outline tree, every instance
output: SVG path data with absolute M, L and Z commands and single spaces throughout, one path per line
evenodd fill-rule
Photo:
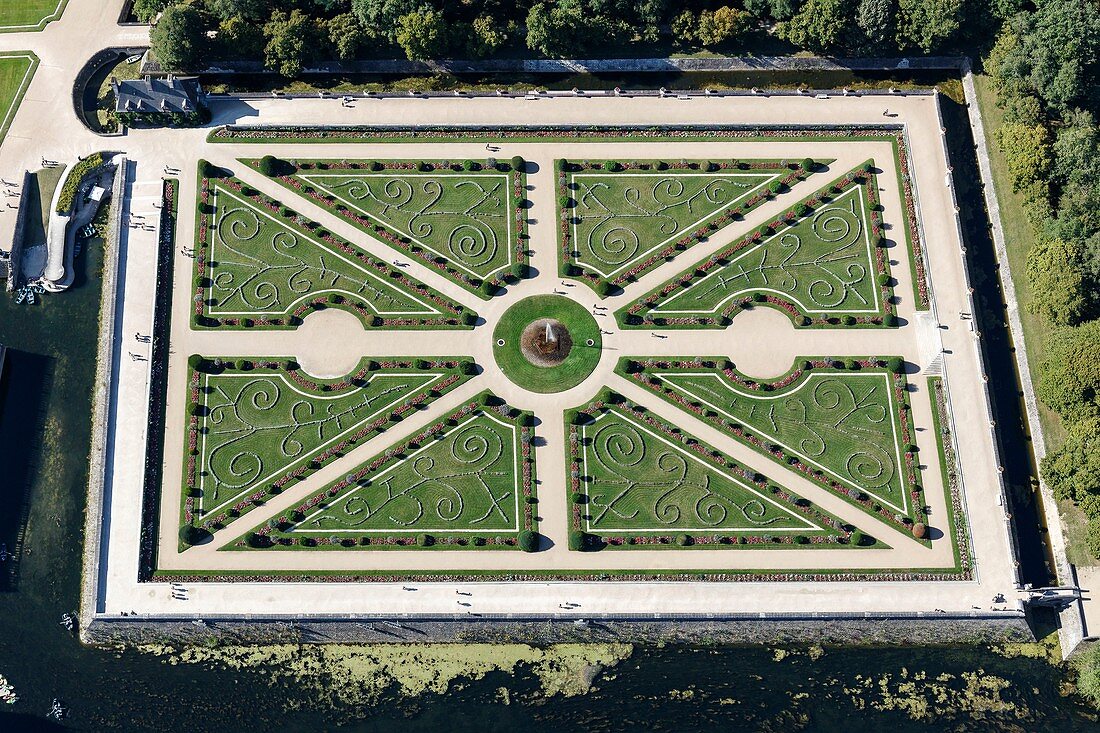
M 246 57 L 258 57 L 263 53 L 266 43 L 262 28 L 255 23 L 240 16 L 235 16 L 220 23 L 217 40 L 223 56 L 234 58 Z
M 265 19 L 272 10 L 270 0 L 205 0 L 205 7 L 212 14 L 222 20 L 226 20 L 235 17 L 243 17 L 253 21 Z
M 151 22 L 157 15 L 173 2 L 173 0 L 135 0 L 133 7 L 133 14 L 141 21 L 147 23 Z
M 1064 420 L 1075 421 L 1100 417 L 1100 324 L 1098 320 L 1055 332 L 1048 345 L 1047 357 L 1040 367 L 1036 393 L 1049 407 L 1059 413 Z
M 1074 106 L 1095 106 L 1100 99 L 1100 9 L 1097 3 L 1077 0 L 1048 0 L 1037 4 L 1035 13 L 1017 15 L 1012 22 L 1012 28 L 1018 36 L 1018 44 L 1009 60 L 1015 73 L 1054 109 L 1064 113 Z
M 168 7 L 150 33 L 151 48 L 154 56 L 166 70 L 194 70 L 199 64 L 204 48 L 205 37 L 202 19 L 198 11 L 189 5 Z
M 365 30 L 370 34 L 386 38 L 391 42 L 395 44 L 398 30 L 398 19 L 402 16 L 416 11 L 429 4 L 422 0 L 352 0 L 352 11 L 356 16 Z
M 940 48 L 958 32 L 962 15 L 964 0 L 899 0 L 898 47 L 915 47 L 926 53 Z
M 851 10 L 850 4 L 843 0 L 808 0 L 799 13 L 786 22 L 779 24 L 778 34 L 783 38 L 798 46 L 820 52 L 827 52 L 838 48 L 850 21 L 848 14 Z
M 1043 476 L 1050 486 L 1056 498 L 1081 504 L 1092 519 L 1100 519 L 1100 441 L 1100 420 L 1091 419 L 1074 423 L 1068 427 L 1065 441 L 1057 450 L 1050 453 L 1043 459 L 1041 468 Z
M 508 34 L 491 15 L 481 15 L 474 19 L 466 33 L 467 41 L 467 53 L 474 58 L 489 56 L 508 40 Z
M 687 45 L 688 42 L 695 40 L 697 24 L 696 16 L 689 9 L 685 9 L 674 18 L 671 23 L 671 32 L 674 40 Z
M 1084 319 L 1088 305 L 1088 294 L 1083 273 L 1082 254 L 1078 244 L 1057 239 L 1040 238 L 1028 253 L 1026 267 L 1034 299 L 1028 305 L 1029 311 L 1042 315 L 1056 325 L 1076 325 Z
M 345 13 L 336 16 L 327 21 L 326 28 L 328 36 L 338 58 L 345 61 L 354 59 L 370 37 L 354 13 Z
M 800 4 L 800 0 L 744 0 L 744 8 L 752 15 L 760 19 L 772 18 L 778 21 L 788 20 L 796 14 Z
M 605 43 L 614 39 L 622 27 L 601 16 L 585 16 L 574 2 L 551 3 L 542 2 L 533 6 L 527 16 L 527 44 L 529 48 L 550 57 L 565 57 L 586 51 L 597 41 Z
M 294 77 L 300 74 L 304 65 L 313 59 L 316 51 L 316 22 L 295 8 L 290 14 L 280 11 L 272 13 L 271 19 L 264 27 L 264 33 L 268 40 L 265 50 L 265 66 L 287 77 Z
M 426 9 L 405 14 L 398 18 L 397 25 L 396 42 L 405 52 L 409 60 L 426 60 L 446 56 L 450 43 L 447 24 L 441 11 Z
M 746 31 L 751 26 L 752 18 L 748 13 L 728 6 L 723 6 L 712 12 L 708 10 L 700 11 L 695 36 L 704 47 L 716 46 Z
M 895 26 L 897 10 L 897 0 L 861 0 L 856 13 L 856 23 L 871 48 L 882 48 L 896 36 Z
M 1050 151 L 1049 133 L 1043 124 L 1030 127 L 1017 123 L 1004 123 L 997 133 L 1000 147 L 1005 156 L 1013 184 L 1013 190 L 1019 192 L 1026 191 L 1033 195 L 1045 195 L 1034 189 L 1045 189 L 1045 180 L 1052 163 Z

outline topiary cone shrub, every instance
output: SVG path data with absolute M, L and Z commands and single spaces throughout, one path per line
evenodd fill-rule
M 184 544 L 190 546 L 201 544 L 212 538 L 211 533 L 203 529 L 187 524 L 180 527 L 179 538 Z
M 587 533 L 578 530 L 570 531 L 569 538 L 569 549 L 573 551 L 583 551 L 587 549 L 588 539 Z
M 927 528 L 925 524 L 920 522 L 913 524 L 911 531 L 913 536 L 917 539 L 922 539 L 926 536 L 927 532 Z
M 539 534 L 531 530 L 525 530 L 519 534 L 518 540 L 518 544 L 521 550 L 525 552 L 535 552 L 539 549 L 540 539 Z

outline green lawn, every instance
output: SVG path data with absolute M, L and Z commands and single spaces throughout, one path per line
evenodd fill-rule
M 843 316 L 852 319 L 852 324 L 879 322 L 890 311 L 889 298 L 893 291 L 882 284 L 889 271 L 885 256 L 876 245 L 881 233 L 871 197 L 877 186 L 874 175 L 861 175 L 857 168 L 829 187 L 823 189 L 776 220 L 765 230 L 751 233 L 716 255 L 697 263 L 622 311 L 641 319 L 645 324 L 725 327 L 728 316 L 754 299 L 786 309 L 801 326 L 803 317 L 826 323 Z
M 537 528 L 533 507 L 536 500 L 531 430 L 526 413 L 518 413 L 487 394 L 427 428 L 401 445 L 393 446 L 359 465 L 344 478 L 323 488 L 263 532 L 269 541 L 251 545 L 282 547 L 328 547 L 355 546 L 375 548 L 516 548 L 519 533 Z
M 2 143 L 39 63 L 37 56 L 30 52 L 20 51 L 18 52 L 0 52 L 0 143 Z M 0 19 L 3 19 L 3 9 L 0 9 Z
M 473 161 L 475 170 L 465 170 L 461 164 L 436 161 L 291 161 L 298 169 L 294 175 L 277 177 L 282 184 L 306 196 L 356 226 L 428 264 L 471 291 L 487 297 L 480 283 L 487 281 L 500 284 L 527 262 L 526 247 L 522 240 L 526 235 L 525 174 L 502 162 L 493 168 L 485 161 Z
M 625 274 L 636 278 L 665 261 L 667 247 L 688 247 L 711 230 L 709 224 L 725 225 L 771 198 L 770 186 L 779 189 L 783 178 L 795 173 L 779 161 L 680 161 L 669 163 L 654 161 L 615 163 L 619 170 L 606 172 L 599 162 L 583 163 L 557 160 L 560 202 L 567 206 L 562 213 L 565 261 L 610 281 L 619 281 Z
M 905 456 L 912 441 L 904 399 L 906 379 L 861 359 L 858 371 L 837 369 L 823 358 L 799 359 L 799 367 L 781 379 L 763 386 L 718 359 L 654 361 L 636 381 L 771 459 L 800 471 L 817 483 L 834 490 L 850 502 L 889 521 L 897 514 L 918 522 L 925 521 L 923 510 L 911 494 L 920 477 L 906 468 Z
M 40 30 L 50 22 L 59 19 L 63 12 L 68 0 L 4 0 L 0 5 L 0 32 L 18 32 Z
M 585 307 L 565 297 L 553 295 L 541 295 L 523 299 L 512 306 L 503 314 L 494 330 L 494 355 L 498 365 L 509 379 L 531 391 L 543 393 L 563 391 L 579 384 L 594 370 L 601 356 L 602 340 L 599 326 Z M 528 325 L 542 318 L 557 320 L 567 328 L 572 339 L 572 349 L 564 361 L 556 366 L 540 366 L 529 361 L 520 350 L 521 334 Z
M 672 533 L 684 533 L 677 545 L 769 546 L 777 544 L 833 545 L 846 535 L 837 519 L 811 506 L 809 502 L 769 483 L 723 454 L 650 415 L 640 416 L 621 406 L 587 407 L 587 418 L 570 426 L 570 471 L 579 476 L 574 502 L 574 526 L 594 535 L 632 535 L 636 541 L 624 544 L 648 544 L 644 537 Z M 610 546 L 625 546 L 616 540 Z
M 451 359 L 411 360 L 394 359 L 362 364 L 355 374 L 342 380 L 317 381 L 298 371 L 288 360 L 249 360 L 243 369 L 239 360 L 228 367 L 191 372 L 191 396 L 198 408 L 188 419 L 188 454 L 195 457 L 194 465 L 185 466 L 184 524 L 202 524 L 226 512 L 242 514 L 252 508 L 252 498 L 263 497 L 304 474 L 303 469 L 310 461 L 322 465 L 384 428 L 387 424 L 427 405 L 465 380 L 459 361 Z
M 331 235 L 281 205 L 243 186 L 235 179 L 204 179 L 201 200 L 197 248 L 202 252 L 195 262 L 197 304 L 195 313 L 201 325 L 291 328 L 314 307 L 338 307 L 356 314 L 366 325 L 393 327 L 465 327 L 464 309 L 396 268 Z

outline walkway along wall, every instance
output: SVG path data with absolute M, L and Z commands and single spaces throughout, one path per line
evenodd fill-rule
M 85 518 L 83 575 L 80 604 L 80 633 L 82 640 L 87 641 L 87 630 L 97 609 L 99 593 L 100 559 L 105 553 L 103 530 L 103 519 L 108 427 L 114 366 L 116 307 L 123 294 L 119 292 L 118 275 L 126 189 L 130 173 L 130 164 L 124 155 L 117 158 L 118 168 L 112 190 L 110 225 L 104 260 L 100 312 L 100 325 L 95 384 L 95 392 L 93 398 L 88 498 Z

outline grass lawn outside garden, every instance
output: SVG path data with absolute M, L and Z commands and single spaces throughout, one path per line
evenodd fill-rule
M 36 55 L 28 51 L 0 52 L 0 143 L 1 145 L 38 66 L 39 60 Z
M 0 5 L 0 33 L 11 32 L 21 32 L 41 30 L 50 22 L 58 20 L 61 16 L 69 0 L 4 0 Z

